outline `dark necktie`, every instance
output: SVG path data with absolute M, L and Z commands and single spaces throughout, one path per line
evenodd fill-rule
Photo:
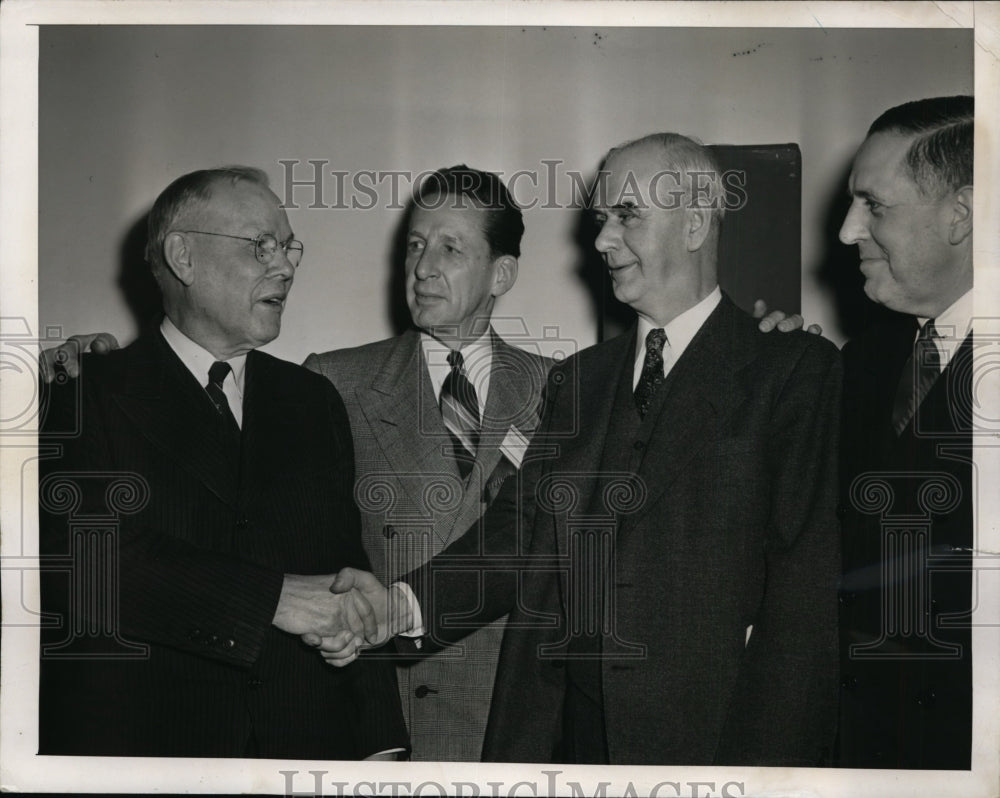
M 440 398 L 440 406 L 443 420 L 457 447 L 462 447 L 474 458 L 478 447 L 480 432 L 480 423 L 478 399 L 475 390 L 464 371 L 464 360 L 460 351 L 452 350 L 447 357 L 451 370 L 443 383 Z M 467 477 L 472 467 L 472 460 L 465 457 L 455 457 L 463 480 Z
M 934 326 L 933 320 L 928 320 L 917 337 L 910 355 L 902 371 L 893 407 L 892 423 L 895 434 L 899 436 L 907 427 L 915 415 L 919 406 L 940 374 L 940 355 L 933 339 L 939 336 Z
M 240 435 L 240 430 L 223 389 L 223 383 L 232 370 L 227 362 L 215 361 L 209 371 L 209 380 L 206 390 L 219 414 L 224 434 L 229 445 L 235 444 L 237 452 L 239 447 Z
M 651 405 L 657 389 L 664 382 L 662 349 L 667 339 L 664 329 L 656 328 L 649 331 L 646 337 L 646 353 L 640 377 L 634 393 L 634 398 L 640 417 L 644 417 Z

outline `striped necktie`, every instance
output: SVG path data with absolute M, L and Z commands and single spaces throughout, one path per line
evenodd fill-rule
M 445 379 L 440 393 L 440 407 L 444 424 L 451 435 L 456 446 L 456 461 L 463 479 L 468 477 L 478 448 L 480 433 L 480 420 L 478 399 L 474 388 L 465 373 L 463 356 L 460 351 L 452 350 L 447 357 L 451 370 Z M 471 457 L 462 456 L 459 447 L 467 452 Z
M 916 338 L 911 352 L 902 371 L 893 406 L 892 425 L 895 433 L 898 437 L 907 428 L 927 394 L 940 374 L 941 358 L 933 338 L 940 337 L 934 326 L 933 320 L 928 320 Z

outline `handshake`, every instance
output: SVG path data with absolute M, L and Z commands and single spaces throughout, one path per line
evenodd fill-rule
M 272 624 L 288 633 L 300 635 L 305 644 L 317 649 L 329 665 L 341 667 L 353 662 L 363 649 L 383 645 L 391 637 L 411 630 L 413 625 L 411 608 L 406 594 L 396 585 L 387 589 L 372 573 L 345 567 L 337 575 L 285 575 L 278 604 Z

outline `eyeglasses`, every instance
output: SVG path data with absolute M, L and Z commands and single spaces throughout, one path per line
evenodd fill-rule
M 267 266 L 271 264 L 279 248 L 284 252 L 285 256 L 294 268 L 298 267 L 304 253 L 304 245 L 296 239 L 290 239 L 283 243 L 279 242 L 273 234 L 263 233 L 253 238 L 206 231 L 186 230 L 181 232 L 187 234 L 201 234 L 228 238 L 250 242 L 254 244 L 254 250 L 257 261 L 263 265 Z

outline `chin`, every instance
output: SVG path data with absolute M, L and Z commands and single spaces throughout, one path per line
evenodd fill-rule
M 278 326 L 265 331 L 261 331 L 257 338 L 258 343 L 255 345 L 258 347 L 263 346 L 271 342 L 277 338 L 280 332 L 280 324 Z

